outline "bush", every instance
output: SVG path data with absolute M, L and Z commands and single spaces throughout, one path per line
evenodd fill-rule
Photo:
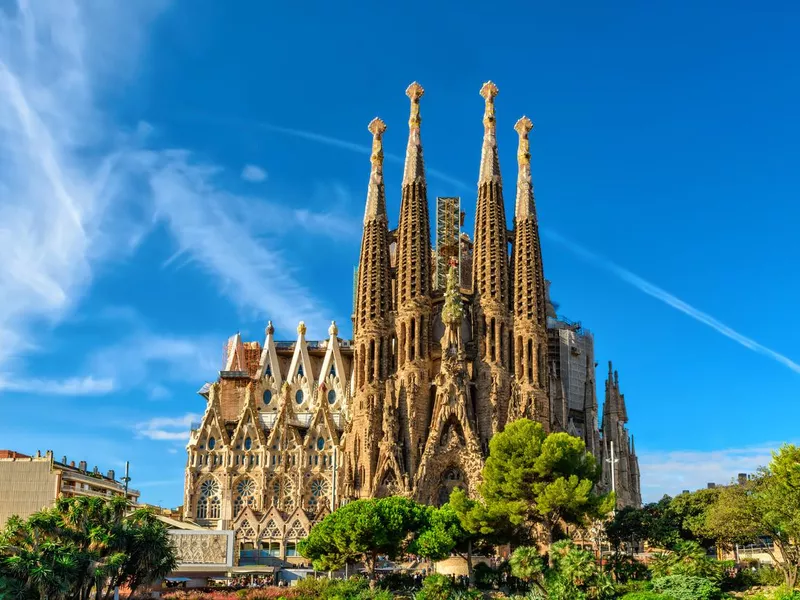
M 428 576 L 423 580 L 422 589 L 415 597 L 418 600 L 450 600 L 454 586 L 451 578 L 440 574 L 433 574 Z
M 641 591 L 637 592 L 632 592 L 622 596 L 620 600 L 672 600 L 671 597 L 661 594 L 649 591 Z
M 673 551 L 657 555 L 649 566 L 654 577 L 662 577 L 674 575 L 688 576 L 708 579 L 718 583 L 723 579 L 723 569 L 721 563 L 708 556 L 703 548 L 695 542 L 679 542 Z
M 722 593 L 718 585 L 714 582 L 706 578 L 702 577 L 683 575 L 669 575 L 653 579 L 653 592 L 663 594 L 675 600 L 717 600 L 722 598 Z
M 645 564 L 626 554 L 615 553 L 607 561 L 605 565 L 605 570 L 610 573 L 617 583 L 625 583 L 629 581 L 644 580 L 649 578 L 649 572 Z
M 623 584 L 617 584 L 615 588 L 618 596 L 623 596 L 630 593 L 651 591 L 652 583 L 648 580 L 636 580 L 634 581 L 629 581 Z
M 778 586 L 783 584 L 785 580 L 783 574 L 777 569 L 770 567 L 761 567 L 755 571 L 755 579 L 758 584 L 764 586 Z
M 508 563 L 504 563 L 496 569 L 495 569 L 484 563 L 478 563 L 474 568 L 474 573 L 475 585 L 481 589 L 491 589 L 499 587 L 502 579 L 503 572 L 509 570 Z

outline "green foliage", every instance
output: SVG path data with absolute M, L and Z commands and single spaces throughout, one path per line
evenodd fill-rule
M 653 578 L 653 592 L 659 593 L 673 600 L 717 600 L 723 597 L 722 593 L 718 585 L 714 582 L 703 577 L 684 575 L 666 575 L 668 576 Z
M 721 488 L 711 488 L 709 489 L 702 489 L 692 492 L 685 492 L 673 498 L 670 503 L 670 510 L 674 516 L 678 529 L 678 534 L 682 540 L 695 541 L 704 547 L 712 546 L 716 538 L 707 526 L 707 515 L 709 510 L 716 502 L 721 492 Z
M 648 541 L 652 546 L 663 548 L 671 548 L 681 540 L 681 528 L 679 516 L 671 509 L 672 500 L 669 496 L 665 496 L 657 502 L 647 504 L 641 508 L 631 507 L 626 507 L 618 511 L 606 525 L 606 535 L 613 546 L 618 549 L 622 547 L 622 543 L 631 544 Z
M 586 452 L 584 441 L 564 433 L 546 434 L 540 424 L 527 419 L 520 419 L 506 426 L 504 431 L 494 436 L 490 443 L 490 453 L 483 470 L 481 493 L 485 502 L 483 523 L 505 519 L 512 525 L 530 528 L 541 523 L 550 536 L 561 520 L 574 524 L 584 524 L 588 517 L 600 517 L 611 510 L 613 497 L 595 495 L 592 490 L 600 475 L 600 469 L 591 453 Z
M 760 542 L 760 538 L 769 537 L 775 546 L 772 556 L 777 568 L 782 572 L 786 586 L 793 589 L 797 585 L 800 568 L 800 448 L 793 445 L 783 445 L 778 452 L 774 452 L 771 464 L 755 478 L 744 485 L 731 486 L 722 490 L 718 500 L 708 511 L 706 526 L 711 535 L 726 545 Z
M 454 592 L 454 586 L 451 578 L 440 574 L 433 574 L 426 577 L 423 581 L 422 588 L 415 597 L 418 600 L 450 600 Z
M 634 580 L 644 580 L 649 578 L 649 573 L 646 565 L 628 554 L 615 553 L 606 562 L 605 569 L 613 578 L 616 583 L 624 583 Z
M 378 554 L 394 558 L 404 553 L 407 547 L 413 540 L 409 533 L 424 528 L 427 523 L 428 513 L 426 508 L 406 498 L 396 497 L 379 499 L 357 500 L 334 511 L 313 527 L 309 535 L 299 546 L 300 553 L 313 561 L 314 567 L 319 570 L 333 570 L 343 567 L 347 562 L 364 561 L 368 573 L 373 577 Z
M 295 593 L 291 596 L 299 600 L 390 600 L 394 597 L 389 591 L 382 589 L 371 589 L 367 578 L 355 576 L 345 580 L 321 578 L 317 579 L 308 577 L 298 581 L 296 586 L 291 591 Z
M 674 600 L 669 596 L 658 593 L 650 591 L 639 591 L 628 593 L 621 597 L 621 600 Z
M 723 574 L 722 565 L 714 559 L 708 556 L 703 548 L 696 542 L 679 542 L 673 550 L 657 555 L 650 564 L 650 569 L 654 577 L 661 577 L 675 575 L 689 576 L 705 578 L 718 583 L 722 580 Z
M 513 576 L 525 582 L 530 582 L 541 577 L 544 573 L 546 565 L 544 559 L 534 547 L 521 546 L 515 549 L 509 560 L 510 569 Z
M 127 502 L 121 497 L 107 499 L 82 497 L 58 500 L 54 507 L 32 515 L 27 521 L 17 518 L 10 518 L 0 536 L 0 591 L 4 597 L 26 600 L 30 598 L 68 599 L 111 598 L 115 586 L 127 585 L 133 593 L 144 584 L 166 575 L 176 567 L 176 553 L 170 542 L 167 529 L 151 512 L 141 509 L 129 512 Z
M 782 572 L 777 569 L 770 567 L 762 567 L 755 570 L 754 577 L 757 584 L 763 586 L 778 586 L 784 582 L 784 577 Z
M 425 527 L 415 538 L 410 545 L 409 552 L 435 561 L 447 558 L 453 551 L 465 551 L 468 544 L 473 536 L 462 525 L 458 515 L 449 503 L 439 508 L 427 507 L 425 518 Z M 463 495 L 461 489 L 457 490 Z

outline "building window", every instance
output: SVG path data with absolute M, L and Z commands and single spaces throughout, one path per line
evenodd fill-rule
M 214 437 L 210 437 L 208 441 L 208 448 L 209 450 L 213 450 L 215 448 L 216 442 L 215 438 Z
M 298 390 L 296 393 L 295 397 L 297 405 L 298 404 L 302 404 L 304 397 L 304 395 L 302 390 Z
M 208 479 L 201 484 L 200 489 L 200 497 L 197 504 L 196 514 L 198 519 L 215 518 L 219 518 L 219 499 L 220 487 L 218 483 L 215 479 Z
M 263 401 L 265 405 L 267 405 L 271 402 L 272 396 L 272 391 L 270 390 L 266 390 L 263 394 Z
M 320 452 L 321 451 L 325 448 L 325 441 L 323 437 L 319 437 L 317 441 L 317 448 Z
M 247 437 L 244 442 L 244 446 L 245 450 L 250 450 L 252 445 L 252 441 L 250 437 Z
M 303 375 L 304 377 L 304 371 L 302 363 L 298 366 L 298 375 L 302 377 Z
M 334 404 L 336 401 L 336 392 L 333 390 L 329 390 L 331 391 L 328 391 L 327 397 L 329 404 Z

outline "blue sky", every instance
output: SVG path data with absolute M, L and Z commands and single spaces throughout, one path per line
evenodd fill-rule
M 132 460 L 132 483 L 148 502 L 180 505 L 188 423 L 205 408 L 196 390 L 219 370 L 225 338 L 239 329 L 247 339 L 262 340 L 267 319 L 274 320 L 280 338 L 293 338 L 297 320 L 305 319 L 311 337 L 322 336 L 331 318 L 348 334 L 352 284 L 369 170 L 367 123 L 377 115 L 387 121 L 386 152 L 401 158 L 407 134 L 406 85 L 418 79 L 425 88 L 422 125 L 431 200 L 438 195 L 461 195 L 470 235 L 482 131 L 480 85 L 490 78 L 498 84 L 498 136 L 510 215 L 516 174 L 514 121 L 526 113 L 536 125 L 531 144 L 546 275 L 563 313 L 594 331 L 600 379 L 610 357 L 618 369 L 641 459 L 645 499 L 721 481 L 768 461 L 769 448 L 797 438 L 800 351 L 796 347 L 798 180 L 799 7 L 788 2 L 603 3 L 425 2 L 382 3 L 166 1 L 0 1 L 0 446 L 31 453 L 46 448 L 105 470 Z M 402 163 L 389 157 L 386 168 L 390 221 L 396 226 Z

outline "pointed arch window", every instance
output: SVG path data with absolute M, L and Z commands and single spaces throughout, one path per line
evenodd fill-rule
M 237 483 L 235 492 L 236 492 L 234 503 L 234 516 L 238 515 L 245 506 L 249 506 L 253 507 L 255 503 L 256 485 L 252 479 L 248 478 L 244 478 Z
M 308 507 L 311 513 L 316 513 L 320 500 L 328 494 L 329 489 L 328 482 L 323 479 L 316 479 L 312 481 L 310 486 L 311 496 L 308 503 Z M 294 524 L 298 524 L 297 520 Z
M 304 394 L 302 390 L 297 390 L 296 394 L 295 395 L 296 403 L 298 404 L 302 404 L 304 399 Z
M 272 374 L 271 369 L 271 365 L 269 364 L 266 365 L 265 374 L 267 376 L 271 376 Z
M 336 370 L 334 362 L 333 364 L 332 362 L 329 375 L 333 377 L 336 377 Z
M 272 399 L 272 391 L 270 390 L 265 390 L 263 394 L 263 401 L 265 405 L 271 404 L 270 403 Z
M 329 403 L 330 404 L 334 404 L 336 401 L 336 394 L 335 390 L 329 390 L 327 394 L 327 399 Z
M 209 450 L 213 450 L 215 448 L 216 444 L 216 440 L 213 436 L 209 438 L 208 443 L 208 448 Z
M 298 375 L 302 377 L 304 376 L 304 371 L 302 363 L 300 363 L 298 367 Z
M 250 437 L 247 437 L 244 441 L 244 446 L 245 450 L 250 450 L 252 446 L 252 441 Z
M 317 440 L 317 450 L 321 451 L 324 450 L 325 446 L 325 442 L 324 438 L 320 436 Z

